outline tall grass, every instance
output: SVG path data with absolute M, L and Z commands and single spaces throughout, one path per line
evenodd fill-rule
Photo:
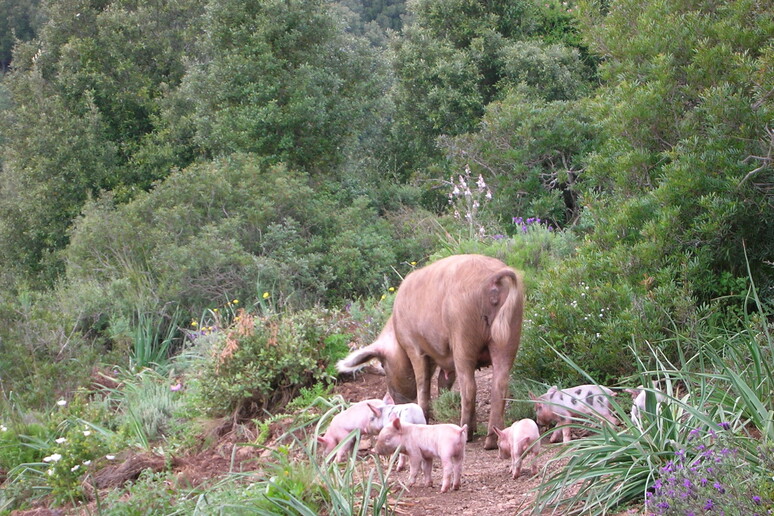
M 178 326 L 183 316 L 177 308 L 168 318 L 162 314 L 148 314 L 138 310 L 136 317 L 137 319 L 131 335 L 132 343 L 132 353 L 130 359 L 130 365 L 136 369 L 147 367 L 157 367 L 164 368 L 167 364 L 173 343 L 179 331 Z
M 538 489 L 535 513 L 600 515 L 609 513 L 624 504 L 642 501 L 653 486 L 660 472 L 678 455 L 688 462 L 700 460 L 699 451 L 689 443 L 698 434 L 713 435 L 719 424 L 728 429 L 734 450 L 748 467 L 748 480 L 766 478 L 766 461 L 759 450 L 774 443 L 774 379 L 772 375 L 772 343 L 765 316 L 754 323 L 742 321 L 746 330 L 734 333 L 705 332 L 697 336 L 676 335 L 678 349 L 697 349 L 691 357 L 680 354 L 679 364 L 671 364 L 654 349 L 655 369 L 640 372 L 643 378 L 658 378 L 667 384 L 666 401 L 658 411 L 653 398 L 649 401 L 642 428 L 638 428 L 617 402 L 613 403 L 617 416 L 623 423 L 622 431 L 604 427 L 600 433 L 562 445 L 562 450 L 552 462 L 567 461 L 566 466 L 547 476 Z M 681 388 L 678 396 L 675 386 L 679 384 Z M 574 368 L 581 369 L 564 357 Z

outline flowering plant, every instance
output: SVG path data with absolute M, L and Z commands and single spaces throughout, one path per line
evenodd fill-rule
M 729 427 L 728 423 L 721 423 L 721 431 L 710 430 L 702 440 L 700 430 L 695 429 L 690 432 L 689 439 L 697 443 L 690 449 L 676 451 L 673 459 L 660 469 L 658 477 L 646 495 L 646 505 L 649 515 L 669 515 L 692 516 L 703 514 L 715 514 L 755 516 L 774 514 L 774 501 L 761 489 L 764 479 L 756 478 L 740 449 L 730 447 L 725 432 Z
M 454 207 L 454 215 L 455 219 L 460 220 L 464 219 L 468 226 L 469 230 L 469 236 L 472 240 L 473 236 L 485 237 L 485 229 L 478 219 L 478 213 L 480 208 L 484 202 L 491 201 L 492 197 L 491 191 L 480 174 L 474 186 L 470 168 L 466 165 L 464 173 L 458 176 L 458 183 L 451 177 L 448 183 L 452 188 L 451 192 L 448 195 L 448 203 Z

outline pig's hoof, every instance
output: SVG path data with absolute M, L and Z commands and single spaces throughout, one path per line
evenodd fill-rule
M 497 442 L 497 437 L 496 433 L 488 436 L 487 437 L 485 441 L 484 448 L 486 450 L 498 449 Z

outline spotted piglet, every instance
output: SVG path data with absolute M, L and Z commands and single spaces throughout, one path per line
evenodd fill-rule
M 618 421 L 612 414 L 609 398 L 615 396 L 615 393 L 606 387 L 594 385 L 582 385 L 558 391 L 556 386 L 551 387 L 547 392 L 539 397 L 529 394 L 531 399 L 535 402 L 536 418 L 539 425 L 549 425 L 553 423 L 564 426 L 562 430 L 563 442 L 568 442 L 571 438 L 569 425 L 573 417 L 584 415 L 603 418 L 613 425 L 617 425 Z M 555 443 L 559 438 L 559 432 L 554 432 L 550 440 Z
M 529 449 L 529 453 L 532 457 L 531 472 L 533 476 L 537 473 L 537 456 L 540 450 L 540 433 L 537 424 L 531 419 L 526 418 L 513 423 L 511 426 L 503 430 L 495 429 L 498 438 L 499 458 L 504 459 L 511 458 L 511 466 L 510 471 L 513 478 L 515 479 L 519 477 L 521 473 L 522 462 L 524 453 Z
M 409 485 L 413 485 L 420 470 L 424 475 L 426 487 L 432 486 L 432 463 L 434 458 L 440 459 L 443 471 L 443 478 L 441 492 L 447 492 L 450 488 L 457 491 L 460 487 L 462 466 L 464 460 L 465 444 L 467 440 L 467 425 L 459 426 L 452 424 L 420 425 L 408 423 L 402 423 L 400 419 L 394 418 L 380 431 L 375 448 L 376 452 L 381 455 L 390 455 L 397 450 L 407 453 L 410 466 Z

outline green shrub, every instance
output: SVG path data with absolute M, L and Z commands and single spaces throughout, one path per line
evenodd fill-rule
M 324 329 L 326 325 L 324 313 L 319 311 L 304 311 L 284 315 L 270 314 L 260 317 L 255 317 L 243 312 L 236 318 L 231 326 L 220 330 L 208 357 L 201 365 L 201 372 L 195 376 L 196 405 L 206 414 L 218 416 L 227 414 L 239 417 L 249 417 L 267 411 L 282 410 L 287 403 L 298 394 L 299 389 L 330 378 L 326 372 L 332 355 L 326 351 Z
M 185 497 L 186 493 L 169 488 L 176 485 L 176 477 L 170 472 L 156 472 L 146 469 L 141 472 L 138 479 L 119 489 L 115 489 L 108 492 L 104 499 L 98 500 L 99 514 L 106 516 L 142 516 L 152 514 L 165 515 L 191 513 L 194 509 L 195 498 Z
M 432 412 L 435 419 L 439 422 L 457 424 L 460 418 L 461 404 L 461 395 L 459 391 L 451 390 L 447 390 L 439 394 L 431 403 Z

